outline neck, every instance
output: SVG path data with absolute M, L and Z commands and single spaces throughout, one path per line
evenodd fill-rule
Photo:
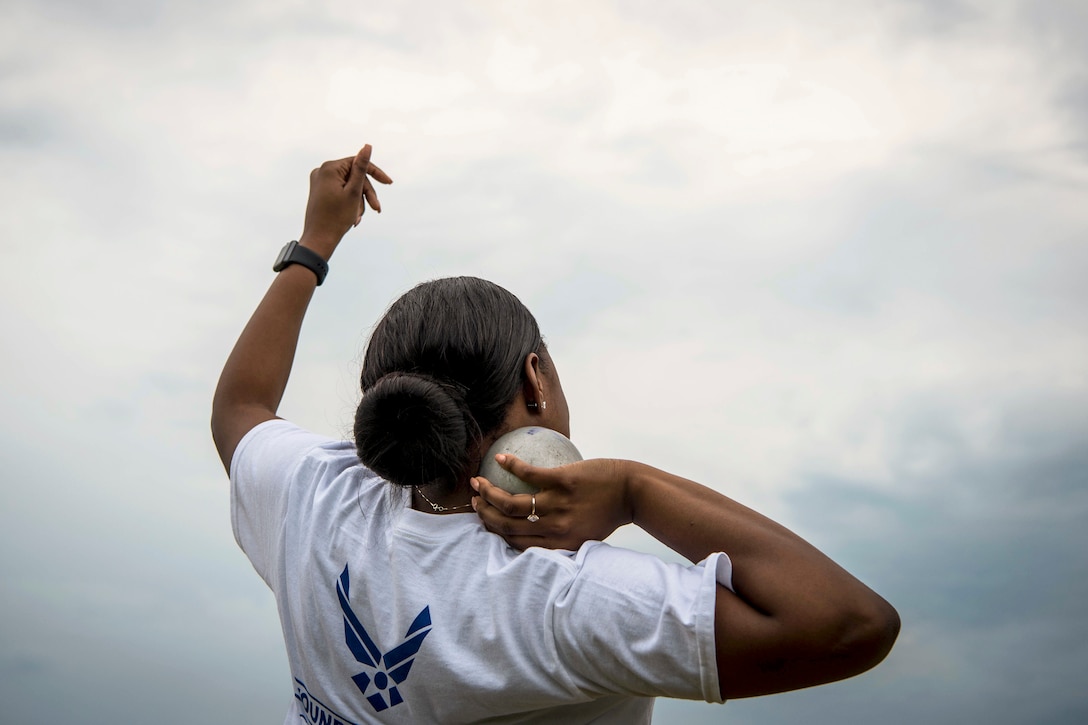
M 418 486 L 412 487 L 412 508 L 427 513 L 441 514 L 474 512 L 470 503 L 475 494 L 467 478 L 450 490 L 440 485 Z M 473 461 L 471 470 L 478 470 L 483 455 L 501 435 L 513 429 L 507 419 L 504 424 L 490 434 L 477 441 L 472 449 Z M 525 404 L 516 400 L 510 405 L 510 410 L 521 410 Z M 435 510 L 435 505 L 441 508 L 447 510 Z M 510 418 L 509 410 L 506 417 Z
M 469 513 L 473 512 L 471 505 L 472 491 L 467 482 L 451 490 L 444 490 L 442 486 L 434 485 L 424 487 L 416 486 L 412 488 L 412 508 L 426 513 L 440 514 Z

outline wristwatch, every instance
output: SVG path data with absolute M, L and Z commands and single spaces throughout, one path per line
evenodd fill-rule
M 279 272 L 292 264 L 298 264 L 311 270 L 317 278 L 317 285 L 321 286 L 328 272 L 328 264 L 319 254 L 298 244 L 297 240 L 287 243 L 281 250 L 273 266 L 273 272 Z

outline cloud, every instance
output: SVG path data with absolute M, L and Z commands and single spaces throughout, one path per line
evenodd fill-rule
M 571 399 L 575 439 L 586 454 L 636 457 L 710 484 L 793 525 L 884 592 L 905 614 L 904 636 L 890 660 L 871 674 L 842 685 L 726 707 L 736 723 L 858 719 L 1072 721 L 1085 710 L 1073 676 L 1085 668 L 1080 624 L 1087 351 L 1084 284 L 1084 11 L 1078 3 L 626 4 L 623 11 L 564 3 L 541 5 L 415 3 L 384 11 L 344 2 L 102 3 L 16 3 L 7 10 L 0 81 L 0 226 L 8 255 L 0 270 L 0 331 L 9 342 L 0 361 L 6 479 L 1 535 L 14 612 L 2 629 L 6 702 L 68 682 L 83 719 L 120 717 L 95 691 L 139 673 L 140 706 L 166 720 L 179 698 L 246 718 L 221 681 L 249 672 L 245 700 L 281 712 L 282 658 L 272 603 L 230 540 L 223 478 L 207 438 L 208 400 L 225 353 L 268 282 L 274 252 L 299 231 L 309 168 L 369 140 L 396 183 L 341 249 L 310 313 L 283 413 L 323 433 L 341 433 L 357 398 L 356 364 L 369 327 L 392 298 L 425 277 L 471 273 L 504 283 L 537 312 Z M 724 715 L 718 708 L 662 702 L 657 719 L 689 721 Z M 200 674 L 218 656 L 229 673 Z M 625 531 L 619 541 L 660 550 Z

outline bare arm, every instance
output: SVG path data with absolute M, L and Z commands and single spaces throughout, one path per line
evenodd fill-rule
M 733 561 L 733 592 L 719 586 L 716 597 L 715 644 L 722 697 L 737 698 L 791 690 L 843 679 L 872 668 L 886 656 L 898 634 L 899 620 L 895 610 L 882 598 L 798 536 L 773 521 L 708 488 L 648 466 L 627 461 L 593 460 L 553 469 L 534 468 L 512 457 L 500 457 L 505 467 L 542 490 L 537 496 L 538 523 L 528 523 L 529 495 L 512 496 L 481 478 L 473 479 L 480 495 L 474 500 L 485 525 L 519 548 L 535 545 L 573 549 L 586 540 L 603 539 L 622 523 L 634 523 L 694 563 L 717 551 L 726 552 Z
M 316 285 L 316 278 L 311 271 L 299 265 L 291 265 L 279 273 L 241 334 L 222 371 L 213 401 L 211 424 L 213 438 L 224 467 L 229 471 L 234 451 L 244 435 L 259 423 L 274 418 L 288 381 L 303 319 Z M 303 233 L 298 242 L 328 260 L 347 231 L 361 219 L 366 204 L 380 212 L 380 205 L 367 175 L 383 183 L 393 182 L 382 170 L 370 163 L 371 148 L 368 144 L 356 156 L 327 162 L 312 172 Z
M 736 698 L 796 689 L 847 678 L 873 667 L 887 655 L 897 635 L 900 622 L 894 608 L 817 549 L 781 525 L 706 487 L 645 466 L 635 466 L 632 474 L 634 522 L 663 543 L 695 562 L 716 551 L 726 551 L 733 562 L 733 592 L 719 587 L 716 604 L 716 651 L 723 696 Z

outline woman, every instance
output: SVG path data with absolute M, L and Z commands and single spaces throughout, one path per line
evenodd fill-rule
M 286 723 L 390 722 L 421 723 L 649 722 L 655 695 L 712 701 L 774 693 L 847 678 L 883 660 L 898 634 L 899 618 L 889 604 L 792 532 L 708 488 L 632 461 L 590 460 L 555 469 L 540 469 L 501 455 L 498 463 L 540 490 L 536 495 L 512 495 L 473 475 L 486 448 L 502 433 L 526 425 L 543 425 L 569 435 L 569 416 L 560 380 L 532 316 L 511 293 L 483 280 L 462 278 L 422 284 L 396 301 L 373 332 L 364 363 L 354 443 L 327 440 L 276 418 L 306 308 L 340 240 L 368 206 L 381 211 L 372 182 L 392 183 L 364 147 L 355 157 L 325 163 L 313 172 L 302 238 L 282 251 L 277 276 L 224 366 L 213 406 L 212 433 L 232 484 L 232 524 L 239 543 L 277 598 L 295 689 Z M 632 522 L 696 564 L 684 567 L 599 543 L 617 527 Z

